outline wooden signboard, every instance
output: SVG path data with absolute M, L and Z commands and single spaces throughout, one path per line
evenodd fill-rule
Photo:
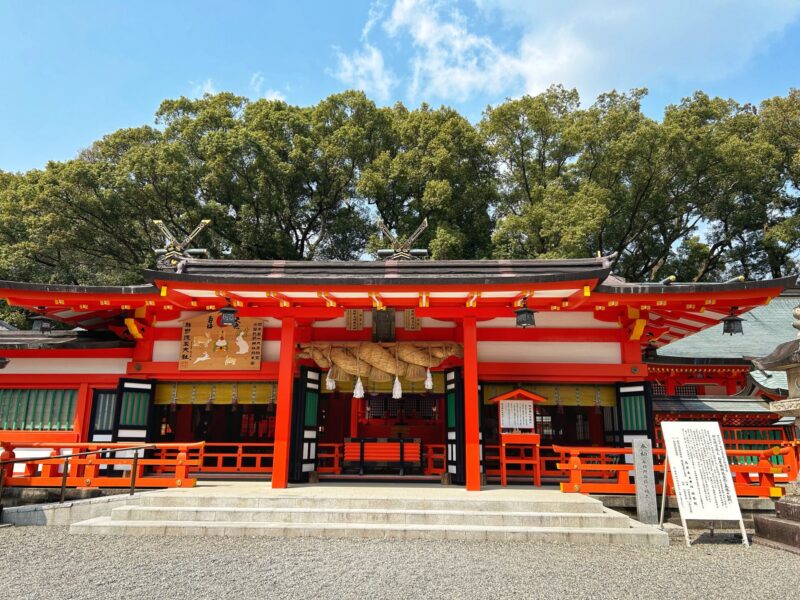
M 237 318 L 236 324 L 224 327 L 220 325 L 220 312 L 214 312 L 187 320 L 183 325 L 179 365 L 179 371 L 199 371 L 218 370 L 222 371 L 257 370 L 261 368 L 263 320 L 255 318 Z
M 691 544 L 686 520 L 738 521 L 741 529 L 743 545 L 749 545 L 729 465 L 725 447 L 718 422 L 693 422 L 665 421 L 661 423 L 666 451 L 666 459 L 673 482 L 687 546 Z M 662 500 L 662 523 L 664 510 L 665 496 Z
M 500 429 L 509 429 L 530 430 L 534 430 L 534 418 L 533 401 L 529 400 L 501 400 L 499 403 L 499 409 Z

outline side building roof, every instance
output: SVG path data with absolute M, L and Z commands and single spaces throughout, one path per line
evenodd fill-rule
M 721 324 L 713 326 L 685 338 L 676 341 L 658 350 L 659 362 L 668 362 L 674 358 L 681 361 L 702 359 L 712 357 L 721 359 L 746 360 L 770 355 L 777 346 L 795 339 L 797 333 L 792 327 L 792 311 L 800 302 L 800 288 L 795 287 L 787 289 L 779 296 L 766 305 L 756 307 L 741 316 L 744 320 L 743 325 L 743 335 L 723 335 Z M 788 386 L 785 372 L 762 370 L 752 370 L 750 375 L 759 386 L 772 391 L 788 390 Z

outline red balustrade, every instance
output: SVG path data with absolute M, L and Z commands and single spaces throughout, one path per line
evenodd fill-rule
M 130 488 L 132 476 L 135 472 L 135 488 L 193 487 L 197 481 L 189 475 L 199 467 L 198 458 L 204 443 L 183 443 L 141 444 L 145 448 L 138 447 L 130 442 L 116 443 L 82 443 L 26 442 L 16 443 L 0 441 L 3 451 L 0 455 L 0 462 L 7 462 L 1 468 L 5 469 L 4 485 L 11 487 L 63 487 L 112 488 Z M 15 450 L 21 448 L 50 450 L 49 456 L 25 459 L 23 472 L 15 471 L 13 461 L 17 460 Z M 171 456 L 164 458 L 163 452 L 169 452 Z M 80 456 L 90 452 L 103 453 Z

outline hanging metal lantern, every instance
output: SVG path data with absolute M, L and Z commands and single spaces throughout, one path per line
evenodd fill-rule
M 535 318 L 534 316 L 536 311 L 527 308 L 527 299 L 523 299 L 521 307 L 515 310 L 516 316 L 516 326 L 518 327 L 525 328 L 535 326 Z
M 236 324 L 237 320 L 237 309 L 230 305 L 224 307 L 219 310 L 221 317 L 220 322 L 222 326 L 232 326 Z
M 657 349 L 653 344 L 649 344 L 644 348 L 643 359 L 646 362 L 654 361 L 658 359 Z
M 38 315 L 31 318 L 30 320 L 32 323 L 32 330 L 42 333 L 50 333 L 53 328 L 53 323 L 47 316 Z
M 743 334 L 743 319 L 735 314 L 737 307 L 731 308 L 729 316 L 722 319 L 723 325 L 723 334 L 733 335 L 736 334 Z

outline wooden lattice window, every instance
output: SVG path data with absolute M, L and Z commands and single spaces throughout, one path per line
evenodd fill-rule
M 77 390 L 73 389 L 0 389 L 0 430 L 62 431 L 71 430 L 74 422 L 77 402 Z

